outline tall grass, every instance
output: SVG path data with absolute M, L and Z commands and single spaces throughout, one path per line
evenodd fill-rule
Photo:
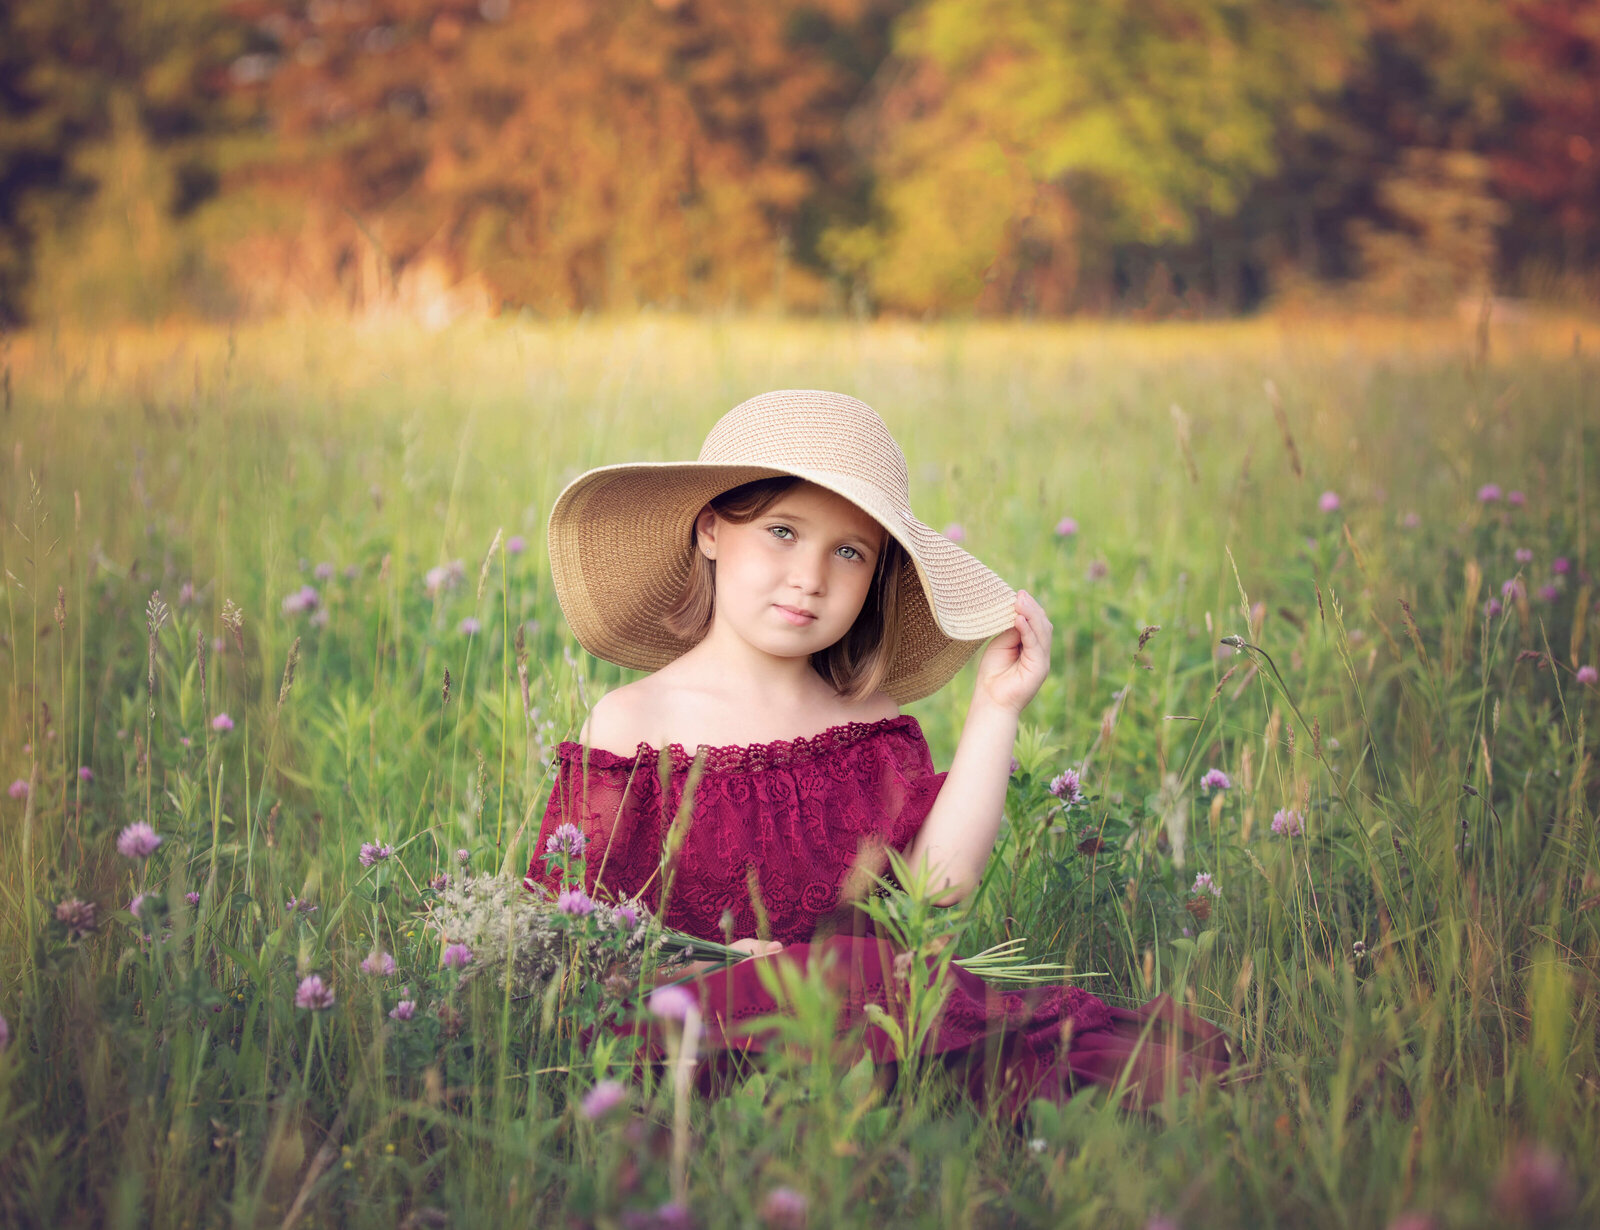
M 966 546 L 1043 602 L 1056 625 L 1055 669 L 1025 718 L 1005 824 L 960 946 L 967 953 L 1022 935 L 1035 956 L 1107 973 L 1083 986 L 1124 1005 L 1167 991 L 1232 1032 L 1255 1078 L 1131 1117 L 1097 1091 L 1035 1108 L 1020 1137 L 934 1080 L 896 1091 L 827 1057 L 828 999 L 798 988 L 792 1042 L 724 1099 L 692 1104 L 684 1194 L 697 1225 L 786 1224 L 774 1188 L 801 1193 L 811 1226 L 1230 1225 L 1381 1226 L 1410 1213 L 1450 1226 L 1594 1221 L 1600 889 L 1592 735 L 1597 689 L 1576 673 L 1595 662 L 1596 325 L 1556 320 L 1487 340 L 1454 323 L 1271 320 L 1231 325 L 1118 326 L 772 324 L 643 320 L 465 324 L 437 334 L 312 318 L 228 334 L 154 332 L 12 339 L 0 556 L 6 579 L 0 778 L 25 784 L 0 801 L 0 1003 L 12 1040 L 0 1057 L 0 1218 L 15 1225 L 670 1225 L 672 1082 L 646 1082 L 625 1112 L 590 1122 L 577 1101 L 621 1059 L 610 1047 L 582 1051 L 562 1008 L 458 982 L 414 917 L 434 875 L 512 871 L 527 862 L 555 746 L 622 672 L 576 650 L 550 591 L 542 522 L 561 483 L 594 463 L 692 456 L 716 415 L 757 391 L 790 385 L 848 390 L 881 410 L 908 454 L 918 515 L 966 528 Z M 947 764 L 971 688 L 970 672 L 912 710 Z M 117 853 L 117 832 L 142 820 L 165 838 L 146 862 Z M 1087 801 L 1065 810 L 1045 785 L 1068 766 L 1081 769 Z M 331 1010 L 296 1008 L 296 984 L 314 972 L 335 989 Z M 71 897 L 97 905 L 98 927 L 75 937 L 55 913 Z M 358 971 L 375 946 L 397 955 L 393 978 Z M 394 857 L 364 868 L 361 843 L 392 844 Z M 421 1007 L 409 1022 L 390 1018 L 405 986 Z M 1295 811 L 1304 832 L 1274 834 L 1276 812 Z M 1225 770 L 1230 789 L 1201 789 L 1207 768 Z M 1205 871 L 1222 895 L 1191 891 Z

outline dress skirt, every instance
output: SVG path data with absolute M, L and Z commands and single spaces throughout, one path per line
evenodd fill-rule
M 1021 1128 L 1033 1098 L 1063 1102 L 1085 1086 L 1106 1086 L 1124 1108 L 1142 1111 L 1212 1075 L 1224 1081 L 1231 1064 L 1232 1043 L 1225 1033 L 1164 994 L 1134 1009 L 1114 1007 L 1078 987 L 991 983 L 951 962 L 943 972 L 951 990 L 920 1051 L 938 1057 L 978 1105 Z M 891 1035 L 869 1019 L 865 1005 L 874 1004 L 903 1023 L 912 961 L 879 935 L 835 934 L 704 973 L 680 985 L 694 997 L 700 1016 L 694 1084 L 706 1097 L 719 1095 L 754 1066 L 745 1060 L 777 1043 L 777 1028 L 756 1018 L 785 1012 L 758 972 L 759 966 L 793 965 L 790 974 L 817 974 L 840 998 L 840 1010 L 833 1042 L 835 1062 L 848 1068 L 866 1054 L 893 1080 L 898 1067 Z M 637 1022 L 608 1021 L 603 1027 L 620 1037 L 637 1039 L 632 1056 L 636 1080 L 648 1065 L 665 1070 L 669 1030 L 683 1027 L 644 1014 Z M 936 975 L 937 957 L 924 957 L 923 986 Z M 780 970 L 780 988 L 790 985 Z

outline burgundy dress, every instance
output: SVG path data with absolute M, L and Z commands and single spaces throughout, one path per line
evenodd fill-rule
M 868 723 L 849 723 L 797 740 L 708 749 L 676 859 L 664 922 L 673 928 L 721 943 L 723 912 L 732 911 L 734 939 L 758 934 L 752 883 L 781 952 L 701 974 L 683 986 L 694 994 L 703 1018 L 696 1083 L 704 1094 L 718 1093 L 742 1069 L 741 1055 L 762 1051 L 772 1031 L 753 1031 L 741 1023 L 777 1010 L 755 969 L 762 962 L 819 962 L 841 997 L 837 1057 L 846 1063 L 866 1052 L 892 1073 L 895 1053 L 888 1034 L 867 1020 L 863 1005 L 874 1002 L 894 1016 L 895 950 L 852 902 L 859 894 L 842 892 L 857 860 L 882 876 L 885 843 L 906 854 L 942 786 L 917 719 L 903 715 Z M 1125 1083 L 1124 1106 L 1144 1108 L 1205 1073 L 1224 1074 L 1231 1050 L 1225 1034 L 1163 995 L 1136 1009 L 1114 1007 L 1076 986 L 1001 986 L 949 964 L 953 988 L 922 1049 L 956 1073 L 975 1100 L 1019 1122 L 1032 1098 L 1063 1100 L 1084 1083 Z M 573 822 L 587 835 L 587 891 L 606 901 L 637 895 L 659 914 L 663 839 L 678 809 L 694 756 L 675 743 L 664 754 L 642 742 L 631 758 L 564 741 L 529 876 L 534 891 L 557 891 L 561 882 L 538 855 L 556 825 Z M 660 1022 L 608 1022 L 614 1034 L 638 1037 L 635 1064 L 665 1060 L 664 1033 Z M 910 971 L 901 961 L 900 986 Z

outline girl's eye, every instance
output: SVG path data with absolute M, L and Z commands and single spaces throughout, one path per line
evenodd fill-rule
M 851 553 L 847 558 L 854 559 L 863 559 L 862 553 L 855 548 L 850 546 L 841 546 L 840 551 L 847 551 Z
M 785 535 L 792 536 L 793 531 L 786 526 L 777 525 L 769 527 L 770 532 L 782 539 Z

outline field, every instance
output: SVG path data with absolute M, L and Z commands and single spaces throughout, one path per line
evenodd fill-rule
M 1600 714 L 1596 478 L 1600 473 L 1600 324 L 1539 318 L 1508 322 L 1292 319 L 1147 325 L 789 323 L 645 319 L 459 323 L 442 331 L 314 317 L 230 331 L 19 336 L 1 343 L 5 595 L 0 796 L 0 1223 L 19 1226 L 1379 1226 L 1585 1225 L 1599 1221 L 1600 783 L 1588 721 Z M 1054 669 L 1024 720 L 1006 823 L 958 944 L 965 955 L 1014 936 L 1115 1004 L 1170 992 L 1234 1035 L 1259 1077 L 1229 1090 L 1206 1086 L 1142 1120 L 1097 1093 L 1036 1107 L 1021 1136 L 984 1118 L 935 1079 L 880 1093 L 862 1070 L 832 1072 L 798 1045 L 727 1098 L 690 1105 L 686 1135 L 668 1083 L 633 1089 L 629 1108 L 590 1119 L 581 1101 L 620 1056 L 577 1049 L 570 1013 L 462 984 L 419 917 L 438 874 L 521 874 L 540 823 L 552 750 L 622 671 L 579 652 L 559 616 L 544 557 L 543 517 L 566 479 L 605 461 L 691 458 L 715 417 L 755 391 L 796 386 L 850 391 L 882 412 L 909 457 L 914 508 L 1047 607 L 1056 627 Z M 970 695 L 972 669 L 912 708 L 946 766 Z M 1064 814 L 1043 783 L 1079 766 L 1088 802 Z M 144 821 L 163 839 L 147 856 L 119 833 Z M 296 1006 L 310 974 L 332 991 L 331 1007 Z M 376 947 L 395 955 L 394 975 L 359 968 Z M 369 867 L 363 842 L 394 849 Z

